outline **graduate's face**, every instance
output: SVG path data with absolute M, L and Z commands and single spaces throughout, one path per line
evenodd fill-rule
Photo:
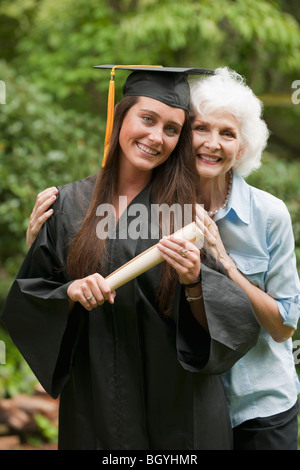
M 184 110 L 172 107 L 152 98 L 144 97 L 140 97 L 137 103 L 129 109 L 125 117 L 120 131 L 119 140 L 121 151 L 121 161 L 126 162 L 129 166 L 142 171 L 150 171 L 165 162 L 177 145 L 183 125 L 185 121 L 185 114 Z
M 207 114 L 203 117 L 199 114 L 195 116 L 192 123 L 193 145 L 196 155 L 196 160 L 197 170 L 200 176 L 208 178 L 214 177 L 226 174 L 229 170 L 243 154 L 243 149 L 241 143 L 241 138 L 239 125 L 236 119 L 232 114 L 222 111 L 215 111 Z

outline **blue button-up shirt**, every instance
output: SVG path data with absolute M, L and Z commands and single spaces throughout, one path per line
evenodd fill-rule
M 296 265 L 294 239 L 290 215 L 284 203 L 270 194 L 249 185 L 234 172 L 231 194 L 226 208 L 219 211 L 215 217 L 226 251 L 235 262 L 237 267 L 250 281 L 275 299 L 285 324 L 296 329 L 300 311 L 299 299 L 300 285 Z M 276 343 L 262 327 L 257 345 L 242 358 L 235 365 L 223 378 L 233 426 L 237 426 L 245 420 L 273 415 L 287 410 L 295 404 L 300 388 L 295 368 L 291 339 L 281 343 Z

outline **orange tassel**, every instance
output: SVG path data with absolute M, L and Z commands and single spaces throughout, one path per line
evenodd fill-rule
M 114 115 L 115 88 L 115 84 L 114 77 L 115 73 L 115 69 L 114 67 L 111 71 L 111 78 L 109 86 L 108 97 L 107 114 L 106 131 L 105 135 L 104 154 L 103 158 L 102 167 L 104 167 L 106 162 L 108 150 L 109 150 L 110 139 L 111 137 L 113 127 Z

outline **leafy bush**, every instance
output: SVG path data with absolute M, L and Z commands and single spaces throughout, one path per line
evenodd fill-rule
M 18 77 L 16 73 L 3 62 L 0 62 L 0 75 L 6 86 L 6 104 L 1 105 L 0 126 L 4 131 L 0 136 L 0 235 L 1 239 L 0 254 L 0 267 L 14 274 L 26 250 L 25 241 L 25 233 L 30 215 L 37 193 L 49 186 L 60 185 L 84 177 L 97 171 L 99 167 L 103 148 L 104 119 L 93 117 L 88 114 L 80 114 L 73 110 L 64 110 L 52 101 L 51 97 L 38 91 L 30 82 L 23 77 Z
M 37 379 L 13 343 L 10 337 L 4 329 L 0 328 L 0 339 L 5 343 L 6 354 L 5 363 L 0 365 L 0 398 L 8 398 L 21 393 L 32 394 L 37 383 Z

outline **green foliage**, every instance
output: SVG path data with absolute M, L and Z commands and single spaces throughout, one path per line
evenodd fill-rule
M 10 44 L 8 58 L 21 75 L 29 76 L 39 88 L 54 96 L 57 101 L 63 101 L 65 106 L 81 109 L 103 110 L 103 95 L 108 78 L 92 67 L 100 63 L 134 63 L 192 66 L 201 66 L 211 68 L 226 64 L 245 75 L 257 94 L 266 89 L 274 91 L 290 83 L 292 74 L 300 72 L 300 28 L 298 20 L 290 14 L 284 2 L 261 0 L 167 0 L 78 0 L 74 2 L 70 0 L 33 0 L 9 2 L 5 0 L 0 8 L 0 24 L 7 29 L 7 24 L 11 24 Z M 7 33 L 1 41 L 7 46 Z
M 287 161 L 282 155 L 275 155 L 268 152 L 265 152 L 262 159 L 262 164 L 258 171 L 252 173 L 247 179 L 248 183 L 270 192 L 279 198 L 287 202 L 292 210 L 294 202 L 300 202 L 299 172 L 300 166 L 299 160 L 291 161 Z
M 0 265 L 10 272 L 16 269 L 16 260 L 26 252 L 25 241 L 25 235 L 30 213 L 34 204 L 37 193 L 49 186 L 58 185 L 75 180 L 96 172 L 99 167 L 102 152 L 104 127 L 103 119 L 92 117 L 87 114 L 79 114 L 73 110 L 62 110 L 58 105 L 54 104 L 51 97 L 38 91 L 34 85 L 30 83 L 22 76 L 17 77 L 16 73 L 4 64 L 0 62 L 0 73 L 6 84 L 6 104 L 1 107 L 0 125 L 5 131 L 0 137 L 0 234 L 1 238 L 0 255 Z
M 57 426 L 52 424 L 50 420 L 42 414 L 39 414 L 35 416 L 36 423 L 39 431 L 43 437 L 47 442 L 55 443 L 57 440 L 58 435 L 58 431 Z
M 0 328 L 0 339 L 5 343 L 6 353 L 5 363 L 0 365 L 0 398 L 7 398 L 12 397 L 20 393 L 32 394 L 37 383 L 37 379 L 36 378 L 27 364 L 24 360 L 20 353 L 14 345 L 10 337 L 3 328 Z
M 271 139 L 274 149 L 278 153 L 285 159 L 288 161 L 299 159 L 300 147 L 299 131 L 300 113 L 300 104 L 297 105 L 283 106 L 279 107 L 269 106 L 265 107 L 264 115 L 269 127 L 272 131 Z M 289 96 L 289 100 L 291 104 L 291 96 Z
M 101 99 L 97 85 L 98 81 L 104 83 L 103 77 L 99 79 L 99 72 L 92 67 L 100 63 L 110 63 L 113 52 L 115 34 L 118 15 L 110 3 L 103 0 L 79 0 L 75 3 L 70 0 L 44 0 L 37 2 L 33 2 L 35 12 L 24 31 L 22 38 L 18 43 L 16 56 L 13 61 L 20 74 L 31 76 L 36 86 L 54 96 L 57 101 L 67 99 L 67 107 L 78 107 L 85 110 L 101 106 Z M 22 23 L 21 19 L 15 12 L 15 17 Z M 107 85 L 103 85 L 101 90 L 107 89 Z
M 285 54 L 291 52 L 294 58 L 298 57 L 297 52 L 300 42 L 300 36 L 299 25 L 291 15 L 282 12 L 276 3 L 258 0 L 223 0 L 213 1 L 203 0 L 184 3 L 178 0 L 161 0 L 160 2 L 148 0 L 144 2 L 140 2 L 139 9 L 123 20 L 120 28 L 123 39 L 128 36 L 131 43 L 148 43 L 149 37 L 157 39 L 162 50 L 187 48 L 187 58 L 191 58 L 191 50 L 194 40 L 200 55 L 207 54 L 206 45 L 211 44 L 220 48 L 218 56 L 227 62 L 231 58 L 234 49 L 252 46 L 259 54 L 258 48 L 265 44 L 268 52 L 277 51 L 276 63 L 283 63 L 285 59 L 284 67 L 288 66 L 292 69 L 299 70 L 299 63 L 294 62 L 291 57 L 281 56 L 281 52 Z

